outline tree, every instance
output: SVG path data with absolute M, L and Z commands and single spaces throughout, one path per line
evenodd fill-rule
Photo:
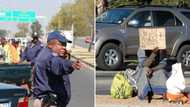
M 7 30 L 1 29 L 0 30 L 0 37 L 4 37 L 8 35 L 8 34 Z
M 128 5 L 135 5 L 136 3 L 136 5 L 140 3 L 140 1 L 138 2 L 135 0 L 111 0 L 109 3 L 109 7 L 112 8 L 120 7 Z
M 58 13 L 52 18 L 50 23 L 49 25 L 49 29 L 66 30 L 70 30 L 72 26 L 73 23 L 74 27 L 74 34 L 78 36 L 83 36 L 90 35 L 91 33 L 92 26 L 94 25 L 94 1 L 92 0 L 77 0 L 75 3 L 71 4 L 66 4 L 62 5 L 62 7 Z
M 17 28 L 20 30 L 14 35 L 17 37 L 25 37 L 29 31 L 28 26 L 29 28 L 29 24 L 27 23 L 21 23 L 17 24 Z
M 182 5 L 180 4 L 181 2 L 183 7 L 185 5 L 190 5 L 190 0 L 111 0 L 111 3 L 110 1 L 109 6 L 110 8 L 121 7 L 128 5 L 138 5 L 145 4 L 160 5 L 173 5 L 173 6 Z

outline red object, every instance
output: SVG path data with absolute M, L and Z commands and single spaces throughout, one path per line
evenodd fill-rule
M 85 43 L 91 43 L 92 41 L 91 37 L 89 36 L 85 38 Z
M 28 107 L 28 97 L 24 97 L 24 100 L 22 102 L 18 102 L 18 103 L 17 107 Z

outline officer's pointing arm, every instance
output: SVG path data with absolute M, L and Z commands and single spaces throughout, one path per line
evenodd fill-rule
M 53 58 L 51 61 L 51 68 L 52 70 L 51 71 L 56 75 L 66 75 L 72 73 L 74 69 L 72 66 L 72 65 L 71 61 L 67 60 L 63 60 L 60 58 Z

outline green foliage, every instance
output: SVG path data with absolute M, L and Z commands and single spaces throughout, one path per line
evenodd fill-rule
M 25 37 L 29 31 L 28 26 L 29 28 L 29 24 L 25 23 L 20 23 L 16 25 L 18 26 L 16 27 L 20 30 L 16 33 L 15 32 L 15 37 Z
M 110 92 L 112 97 L 116 99 L 126 99 L 130 97 L 132 97 L 133 90 L 132 85 L 131 85 L 126 77 L 125 73 L 123 72 L 118 72 L 114 77 L 112 83 Z
M 109 2 L 109 7 L 112 8 L 124 6 L 129 5 L 136 5 L 143 4 L 141 3 L 145 0 L 111 0 L 110 4 Z M 154 5 L 177 5 L 180 3 L 178 2 L 183 2 L 189 5 L 190 5 L 190 0 L 152 0 L 151 4 Z
M 71 4 L 67 4 L 63 5 L 59 12 L 53 17 L 49 25 L 49 29 L 60 30 L 70 30 L 73 23 L 74 27 L 74 34 L 78 36 L 83 36 L 90 35 L 91 30 L 94 23 L 94 1 L 92 0 L 77 0 L 75 3 Z
M 0 29 L 0 37 L 4 37 L 9 33 L 5 30 L 3 29 Z
M 134 5 L 139 3 L 135 0 L 113 0 L 109 3 L 110 7 L 109 5 L 110 8 L 121 7 L 127 5 Z

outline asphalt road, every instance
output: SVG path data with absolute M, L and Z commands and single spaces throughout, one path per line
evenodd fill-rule
M 94 70 L 92 68 L 86 67 L 88 68 L 84 68 L 80 70 L 74 72 L 70 75 L 71 85 L 71 91 L 72 93 L 71 100 L 68 106 L 66 107 L 79 107 L 77 106 L 84 107 L 94 107 L 94 91 L 95 93 L 94 88 Z
M 112 81 L 114 74 L 118 71 L 103 71 L 97 70 L 96 73 L 96 94 L 99 95 L 109 95 L 110 93 L 110 89 Z

